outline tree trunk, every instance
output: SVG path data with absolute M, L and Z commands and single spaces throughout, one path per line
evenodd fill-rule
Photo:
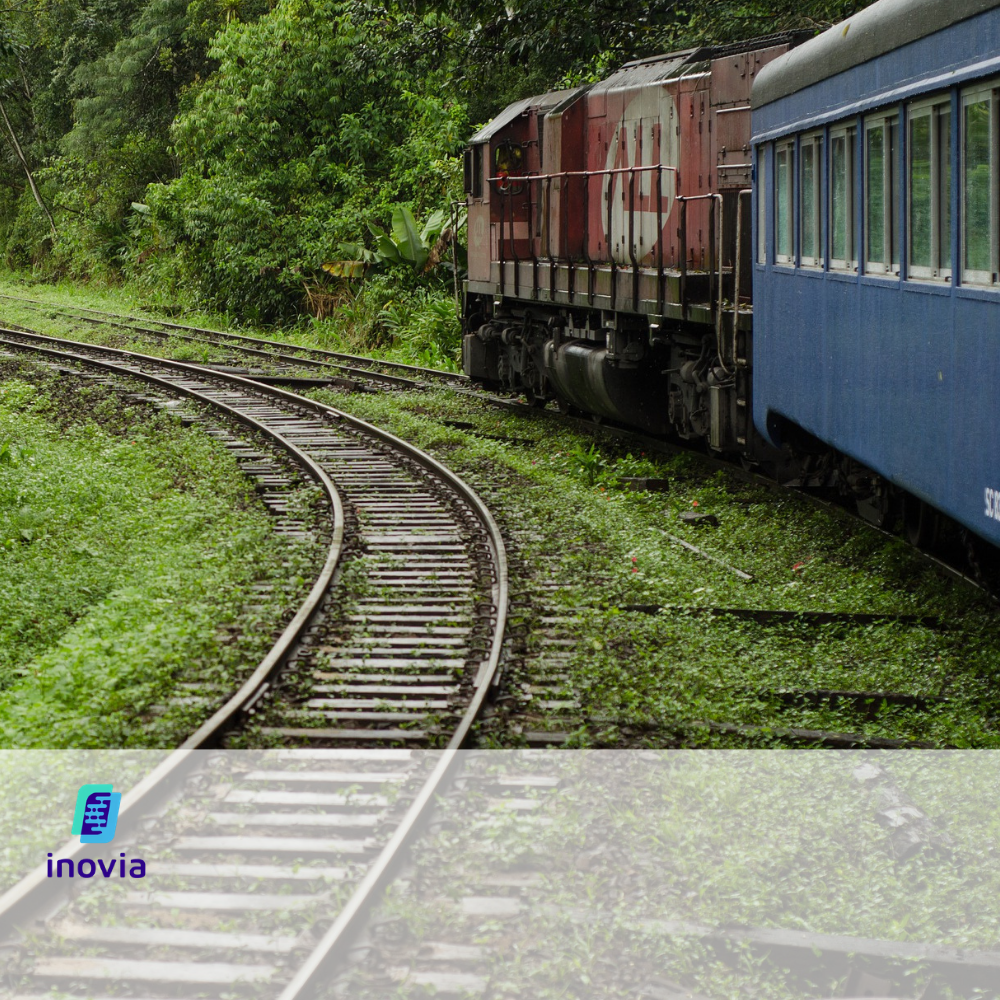
M 32 174 L 8 117 L 2 100 L 0 100 L 0 111 L 8 131 L 16 154 L 23 168 L 35 199 L 37 203 L 44 213 L 48 220 L 53 238 L 57 235 L 53 218 L 44 202 L 36 185 Z

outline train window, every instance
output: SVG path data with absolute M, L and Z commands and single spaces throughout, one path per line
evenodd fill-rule
M 766 226 L 767 212 L 767 145 L 761 145 L 757 147 L 756 172 L 757 214 L 757 261 L 762 264 L 767 263 Z
M 908 251 L 908 273 L 917 278 L 942 277 L 950 274 L 950 104 L 925 103 L 908 108 Z
M 866 260 L 869 268 L 874 264 L 884 269 L 885 251 L 885 203 L 884 192 L 885 154 L 885 129 L 880 123 L 866 129 L 866 214 L 867 248 Z
M 485 146 L 480 144 L 473 147 L 473 172 L 472 193 L 474 197 L 481 198 L 483 194 L 484 176 Z
M 793 241 L 793 144 L 785 143 L 775 147 L 775 240 L 776 262 L 789 263 L 793 261 L 794 248 Z
M 464 164 L 464 185 L 465 193 L 475 198 L 482 198 L 483 188 L 483 165 L 484 159 L 483 152 L 484 148 L 482 144 L 478 144 L 466 149 Z
M 865 124 L 865 189 L 866 271 L 873 273 L 892 273 L 899 263 L 898 205 L 898 134 L 897 115 L 869 119 Z
M 851 127 L 831 130 L 830 138 L 830 246 L 831 268 L 851 270 L 857 267 L 857 259 L 855 237 L 855 187 L 856 128 Z
M 800 257 L 802 265 L 811 266 L 822 265 L 821 242 L 822 235 L 821 210 L 823 147 L 823 137 L 817 134 L 803 137 L 800 141 L 800 180 L 799 189 L 801 197 L 800 206 Z
M 962 115 L 962 218 L 963 281 L 974 283 L 992 283 L 995 279 L 995 232 L 993 194 L 995 169 L 993 151 L 995 124 L 994 98 L 989 90 L 964 93 Z

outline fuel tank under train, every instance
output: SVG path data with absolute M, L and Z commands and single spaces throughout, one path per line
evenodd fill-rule
M 671 427 L 668 404 L 669 384 L 667 375 L 661 373 L 661 366 L 656 364 L 628 367 L 614 363 L 608 359 L 608 350 L 577 342 L 563 343 L 557 346 L 550 340 L 544 345 L 544 374 L 557 396 L 586 413 L 595 414 L 659 435 L 667 434 Z

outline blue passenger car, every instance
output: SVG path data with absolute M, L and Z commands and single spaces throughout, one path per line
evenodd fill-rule
M 1000 544 L 1000 76 L 1000 2 L 996 0 L 883 0 L 762 68 L 751 93 L 755 170 L 754 419 L 758 429 L 776 445 L 792 433 L 809 432 L 907 492 L 912 509 L 936 508 L 994 544 Z

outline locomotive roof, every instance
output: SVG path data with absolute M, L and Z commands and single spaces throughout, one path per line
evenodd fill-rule
M 684 50 L 627 63 L 607 78 L 593 85 L 591 92 L 594 95 L 624 87 L 631 88 L 660 81 L 672 79 L 702 68 L 707 69 L 707 59 L 711 50 L 704 48 Z
M 510 105 L 502 111 L 491 121 L 474 134 L 469 141 L 470 144 L 484 142 L 508 125 L 523 113 L 533 108 L 542 111 L 547 111 L 574 98 L 585 91 L 588 87 L 578 87 L 565 90 L 549 92 L 543 95 L 525 98 Z
M 765 36 L 726 45 L 695 47 L 628 62 L 605 79 L 596 83 L 525 98 L 508 106 L 467 140 L 471 144 L 486 142 L 522 114 L 533 109 L 546 114 L 563 110 L 588 91 L 596 95 L 622 88 L 632 88 L 708 70 L 711 60 L 722 56 L 785 43 L 796 44 L 802 40 L 804 32 L 792 31 Z
M 754 81 L 751 97 L 752 107 L 758 108 L 802 90 L 814 84 L 983 12 L 1000 6 L 1000 0 L 879 0 L 857 14 L 779 57 L 762 68 Z

